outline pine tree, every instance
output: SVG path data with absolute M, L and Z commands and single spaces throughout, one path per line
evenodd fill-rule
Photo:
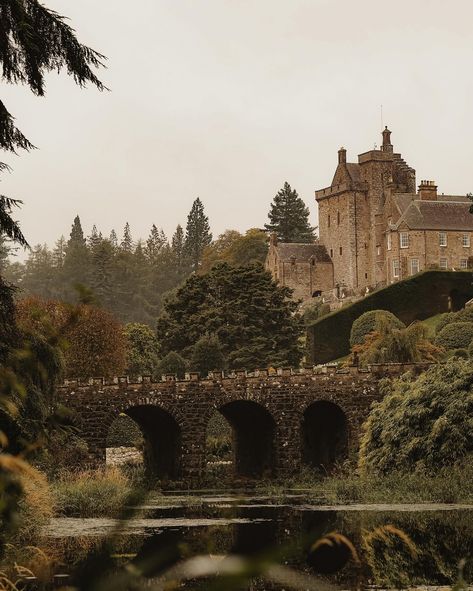
M 314 228 L 309 225 L 309 211 L 303 201 L 298 195 L 297 191 L 292 189 L 286 181 L 283 188 L 279 190 L 270 207 L 270 211 L 268 215 L 270 223 L 265 225 L 266 229 L 277 234 L 279 240 L 283 242 L 311 243 L 315 240 Z
M 116 232 L 114 229 L 112 229 L 110 235 L 109 240 L 112 245 L 114 249 L 118 247 L 118 240 Z
M 204 212 L 204 206 L 198 197 L 193 203 L 192 207 L 188 216 L 186 228 L 186 234 L 184 246 L 184 253 L 188 258 L 195 273 L 197 271 L 201 262 L 204 248 L 210 244 L 212 240 L 208 219 Z
M 133 251 L 133 242 L 131 234 L 130 226 L 128 222 L 127 221 L 124 228 L 123 237 L 120 246 L 121 250 L 125 252 L 130 253 Z
M 83 286 L 87 285 L 89 277 L 89 252 L 84 235 L 79 216 L 77 215 L 74 220 L 67 245 L 64 263 L 64 275 L 66 299 L 70 301 L 74 300 L 76 287 L 79 285 Z
M 63 269 L 66 254 L 67 244 L 65 238 L 62 234 L 61 237 L 56 241 L 54 250 L 53 251 L 53 264 L 56 269 Z
M 156 225 L 153 224 L 148 238 L 144 250 L 145 255 L 149 261 L 156 261 L 157 257 L 167 243 L 167 239 L 165 234 L 162 229 L 158 229 Z

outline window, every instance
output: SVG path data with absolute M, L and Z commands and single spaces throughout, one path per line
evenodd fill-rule
M 380 256 L 381 254 L 381 247 L 379 246 L 377 246 L 377 255 Z
M 419 260 L 417 259 L 411 259 L 411 275 L 417 274 L 419 271 Z
M 398 259 L 394 259 L 393 262 L 393 276 L 394 278 L 398 278 L 399 277 L 400 269 L 399 261 Z
M 439 265 L 441 269 L 447 269 L 448 267 L 448 262 L 447 258 L 440 258 L 440 262 Z
M 409 246 L 409 236 L 408 232 L 401 232 L 400 235 L 400 248 L 408 248 Z
M 467 269 L 468 267 L 468 259 L 460 259 L 460 268 L 463 269 Z
M 387 249 L 389 252 L 392 248 L 392 236 L 390 231 L 387 235 Z
M 468 248 L 470 247 L 470 234 L 463 234 L 462 239 L 462 246 Z
M 328 221 L 328 228 L 330 228 L 331 224 L 330 214 L 329 214 L 327 219 Z
M 333 249 L 330 249 L 330 257 L 333 258 Z
M 340 257 L 342 255 L 343 251 L 342 247 L 340 245 L 339 250 Z
M 340 213 L 338 210 L 337 215 L 337 225 L 340 225 Z
M 447 236 L 446 232 L 439 232 L 439 246 L 444 247 L 448 246 L 447 245 Z

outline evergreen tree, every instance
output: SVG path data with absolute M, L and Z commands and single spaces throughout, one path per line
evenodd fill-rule
M 117 235 L 114 229 L 112 229 L 110 235 L 109 240 L 112 245 L 114 249 L 118 247 L 118 240 Z
M 309 211 L 303 201 L 298 195 L 297 191 L 293 190 L 289 184 L 285 181 L 283 189 L 279 190 L 270 207 L 270 211 L 268 215 L 270 223 L 265 225 L 266 229 L 277 234 L 279 240 L 283 242 L 304 243 L 311 243 L 315 240 L 314 228 L 309 225 Z
M 131 234 L 130 226 L 128 222 L 126 222 L 124 229 L 122 241 L 120 245 L 121 250 L 125 252 L 130 253 L 133 251 L 133 242 Z
M 204 206 L 198 197 L 193 203 L 192 207 L 188 216 L 186 228 L 186 234 L 184 246 L 184 253 L 189 259 L 191 265 L 194 272 L 198 270 L 201 262 L 204 249 L 211 243 L 212 239 L 208 219 L 204 212 Z
M 210 371 L 217 370 L 223 370 L 225 366 L 225 360 L 221 343 L 217 336 L 205 334 L 196 343 L 193 348 L 190 364 L 192 370 L 200 372 L 202 377 L 206 377 Z
M 146 241 L 146 245 L 144 251 L 145 255 L 150 262 L 155 262 L 158 256 L 164 247 L 167 243 L 167 239 L 165 234 L 163 230 L 157 228 L 155 224 L 153 224 L 148 238 Z
M 105 240 L 97 234 L 91 241 L 90 254 L 91 261 L 90 270 L 90 286 L 100 305 L 110 310 L 115 311 L 116 304 L 113 281 L 114 259 L 114 252 L 113 247 L 109 240 Z
M 186 358 L 191 357 L 194 345 L 205 334 L 215 334 L 222 344 L 223 354 L 230 368 L 246 367 L 251 368 L 275 365 L 297 365 L 301 357 L 299 341 L 302 330 L 302 323 L 296 312 L 297 304 L 290 299 L 290 292 L 287 288 L 278 286 L 260 264 L 236 267 L 220 263 L 207 274 L 195 274 L 188 278 L 184 285 L 166 302 L 157 323 L 157 334 L 161 355 L 174 350 Z
M 89 253 L 79 217 L 78 214 L 74 220 L 67 246 L 64 261 L 64 275 L 66 299 L 70 301 L 74 299 L 76 286 L 81 285 L 83 286 L 87 284 L 89 276 Z
M 54 273 L 54 261 L 52 253 L 46 245 L 36 245 L 30 252 L 25 265 L 25 272 L 22 284 L 23 289 L 30 293 L 34 293 L 43 298 L 50 299 L 57 297 L 57 291 Z
M 65 22 L 65 18 L 48 9 L 37 0 L 20 1 L 14 0 L 2 0 L 0 6 L 1 38 L 0 58 L 2 77 L 8 83 L 26 83 L 35 95 L 44 96 L 44 76 L 48 71 L 65 69 L 79 86 L 91 83 L 101 90 L 105 88 L 91 69 L 103 65 L 104 56 L 86 46 L 80 44 L 75 35 L 75 31 Z M 12 152 L 21 149 L 30 150 L 34 147 L 15 125 L 13 116 L 9 112 L 4 104 L 0 100 L 0 148 Z M 0 195 L 0 229 L 6 236 L 26 247 L 27 243 L 18 225 L 11 216 L 13 207 L 18 206 L 20 202 Z M 0 162 L 0 172 L 10 168 L 5 164 Z
M 67 242 L 62 234 L 61 237 L 56 241 L 54 250 L 53 251 L 53 264 L 56 269 L 62 269 L 64 265 L 67 247 Z

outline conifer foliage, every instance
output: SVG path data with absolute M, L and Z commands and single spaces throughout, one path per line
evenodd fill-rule
M 105 57 L 92 49 L 79 43 L 73 30 L 65 21 L 64 17 L 45 7 L 37 0 L 1 0 L 0 5 L 0 61 L 3 79 L 10 83 L 19 83 L 28 85 L 33 93 L 39 96 L 44 96 L 44 76 L 48 71 L 65 69 L 78 85 L 83 86 L 90 82 L 100 90 L 105 88 L 94 72 L 94 68 L 103 66 Z M 14 153 L 18 149 L 31 150 L 34 146 L 15 125 L 14 119 L 2 101 L 0 101 L 0 148 Z M 17 223 L 11 216 L 12 210 L 22 202 L 0 195 L 0 232 L 23 246 L 28 245 Z M 0 162 L 0 172 L 9 169 L 8 165 Z
M 206 335 L 214 335 L 221 344 L 221 351 L 228 368 L 249 368 L 288 365 L 297 365 L 301 358 L 299 340 L 302 330 L 300 318 L 296 313 L 297 304 L 288 298 L 291 291 L 274 283 L 270 274 L 258 264 L 236 267 L 224 263 L 216 265 L 208 274 L 193 274 L 164 305 L 164 309 L 157 323 L 157 334 L 161 356 L 174 351 L 189 359 L 193 356 L 195 344 Z
M 199 197 L 193 203 L 192 207 L 187 219 L 186 234 L 184 246 L 184 253 L 188 258 L 195 273 L 198 270 L 201 262 L 204 249 L 211 243 L 212 239 L 208 218 L 204 212 L 204 207 Z
M 309 209 L 298 195 L 297 191 L 292 189 L 289 183 L 285 182 L 283 188 L 279 190 L 270 206 L 270 211 L 268 215 L 270 223 L 265 225 L 266 229 L 277 234 L 278 238 L 281 242 L 302 243 L 311 243 L 315 240 L 314 228 L 309 225 Z

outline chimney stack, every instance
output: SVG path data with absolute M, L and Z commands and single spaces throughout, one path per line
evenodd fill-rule
M 430 180 L 422 180 L 419 186 L 418 190 L 419 198 L 422 200 L 430 200 L 437 201 L 437 186 L 434 181 Z
M 339 164 L 345 164 L 346 162 L 346 149 L 343 147 L 341 147 L 338 152 L 338 160 Z

